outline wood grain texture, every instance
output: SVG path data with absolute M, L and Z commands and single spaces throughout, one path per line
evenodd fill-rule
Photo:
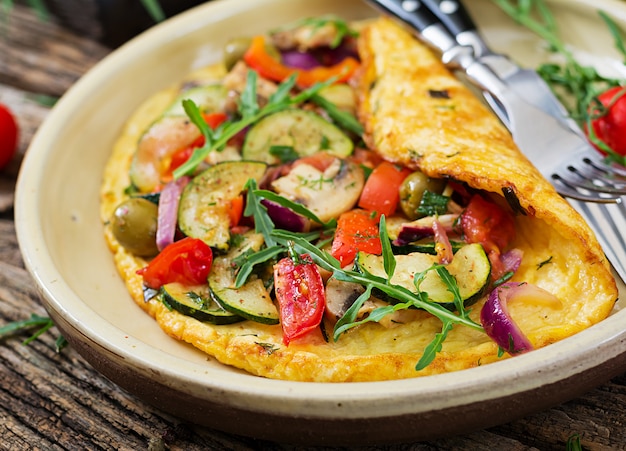
M 59 353 L 54 349 L 58 331 L 54 327 L 29 345 L 21 344 L 31 333 L 23 332 L 0 339 L 0 450 L 222 450 L 331 450 L 323 447 L 297 447 L 286 444 L 258 441 L 184 423 L 128 394 L 100 375 L 74 349 L 66 348 Z M 21 128 L 20 156 L 49 110 L 34 100 L 33 94 L 62 95 L 75 80 L 108 51 L 103 46 L 76 36 L 61 28 L 53 20 L 42 24 L 25 7 L 17 6 L 10 16 L 8 27 L 0 35 L 0 101 L 9 105 L 17 115 Z M 462 436 L 454 436 L 454 425 L 450 424 L 450 437 L 434 441 L 401 445 L 355 448 L 363 451 L 378 450 L 434 451 L 455 450 L 564 451 L 568 436 L 579 434 L 585 450 L 626 450 L 626 375 L 621 375 L 585 395 L 556 407 L 504 425 Z M 0 327 L 9 322 L 28 318 L 32 313 L 46 315 L 31 277 L 25 269 L 19 252 L 12 215 L 12 195 L 20 159 L 19 155 L 0 177 Z M 427 427 L 427 425 L 407 425 L 407 427 Z

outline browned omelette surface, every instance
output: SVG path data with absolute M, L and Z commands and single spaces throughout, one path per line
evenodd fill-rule
M 363 33 L 359 41 L 364 71 L 359 81 L 360 115 L 366 127 L 368 142 L 386 158 L 419 169 L 432 177 L 451 177 L 475 187 L 501 195 L 504 187 L 513 191 L 528 214 L 516 218 L 518 236 L 512 245 L 524 251 L 524 260 L 514 279 L 533 283 L 555 294 L 561 301 L 561 306 L 519 302 L 510 305 L 510 313 L 535 346 L 539 347 L 569 336 L 605 318 L 612 308 L 617 297 L 617 289 L 608 264 L 589 228 L 519 152 L 498 120 L 422 45 L 391 21 L 383 19 L 373 22 Z M 385 380 L 416 377 L 469 368 L 498 360 L 498 347 L 484 334 L 458 325 L 451 331 L 435 361 L 423 371 L 415 372 L 415 366 L 424 348 L 441 328 L 440 321 L 421 311 L 413 311 L 411 321 L 388 328 L 375 323 L 367 323 L 346 333 L 336 342 L 326 342 L 320 332 L 283 346 L 280 326 L 267 326 L 249 321 L 223 326 L 213 326 L 170 310 L 157 300 L 143 301 L 141 278 L 135 272 L 147 262 L 130 254 L 117 243 L 107 226 L 105 233 L 117 266 L 135 302 L 157 320 L 162 329 L 172 337 L 189 343 L 224 363 L 264 377 L 304 381 L 336 382 Z M 106 223 L 116 205 L 124 199 L 124 190 L 129 184 L 128 169 L 139 135 L 178 93 L 175 87 L 153 97 L 134 114 L 116 145 L 105 172 L 102 190 L 102 219 Z M 450 99 L 432 99 L 427 90 L 448 91 Z M 472 318 L 477 322 L 483 300 L 472 306 Z M 219 71 L 209 76 L 221 76 Z

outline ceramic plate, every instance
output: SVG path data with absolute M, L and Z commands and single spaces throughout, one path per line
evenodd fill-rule
M 312 444 L 354 444 L 411 441 L 461 433 L 498 424 L 570 399 L 626 369 L 626 312 L 618 311 L 601 323 L 577 335 L 550 346 L 506 361 L 455 373 L 402 381 L 330 384 L 276 381 L 248 375 L 220 364 L 191 347 L 171 339 L 130 300 L 103 239 L 98 200 L 101 175 L 113 143 L 131 112 L 153 93 L 182 78 L 187 72 L 220 59 L 222 45 L 228 38 L 256 33 L 307 16 L 334 13 L 349 19 L 363 18 L 375 12 L 358 0 L 216 0 L 159 25 L 112 53 L 73 86 L 55 107 L 35 137 L 25 159 L 17 187 L 16 225 L 24 260 L 41 291 L 43 302 L 65 337 L 98 371 L 130 392 L 171 414 L 224 431 L 271 440 Z M 619 54 L 610 52 L 614 44 L 594 9 L 607 9 L 626 30 L 626 5 L 616 0 L 549 0 L 567 40 L 577 49 L 579 55 L 606 70 L 616 71 Z M 531 67 L 548 57 L 537 39 L 504 16 L 490 1 L 465 2 L 494 49 L 512 54 L 520 62 Z

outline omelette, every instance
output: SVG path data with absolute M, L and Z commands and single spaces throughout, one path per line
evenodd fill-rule
M 341 382 L 403 379 L 456 371 L 486 364 L 554 343 L 593 325 L 609 315 L 619 294 L 608 263 L 590 228 L 520 152 L 501 123 L 423 44 L 389 18 L 368 21 L 338 39 L 336 23 L 311 26 L 311 21 L 247 42 L 245 52 L 227 64 L 203 69 L 147 100 L 130 118 L 105 169 L 101 194 L 101 210 L 105 237 L 132 298 L 170 337 L 189 343 L 224 364 L 264 377 L 296 381 Z M 336 47 L 340 38 L 351 57 L 308 70 L 300 60 Z M 495 333 L 492 323 L 505 321 L 509 344 Z M 264 50 L 270 41 L 283 54 L 283 60 Z M 300 58 L 299 69 L 288 69 L 287 58 Z M 319 82 L 320 72 L 331 74 L 331 80 Z

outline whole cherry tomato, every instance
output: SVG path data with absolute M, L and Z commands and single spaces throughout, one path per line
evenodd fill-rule
M 11 111 L 4 105 L 0 104 L 0 169 L 6 167 L 13 157 L 17 149 L 19 131 L 17 123 Z
M 626 87 L 617 86 L 607 90 L 598 96 L 598 100 L 609 110 L 605 114 L 592 119 L 591 123 L 596 137 L 619 155 L 626 156 Z M 599 151 L 606 154 L 605 151 L 594 144 Z
M 175 282 L 187 285 L 196 285 L 205 283 L 212 266 L 213 256 L 211 248 L 200 239 L 188 237 L 166 246 L 146 267 L 136 272 L 143 277 L 144 283 L 149 288 L 157 289 L 165 284 Z

